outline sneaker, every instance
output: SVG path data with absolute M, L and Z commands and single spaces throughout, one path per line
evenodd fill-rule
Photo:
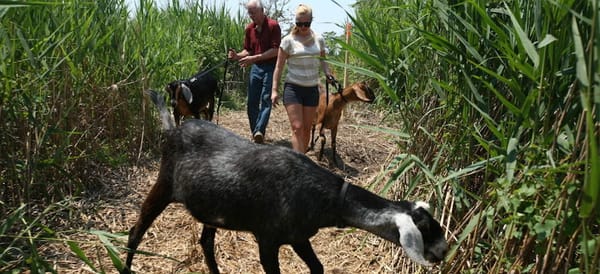
M 255 143 L 260 144 L 262 144 L 264 141 L 264 136 L 262 132 L 259 131 L 257 132 L 253 135 L 253 139 Z

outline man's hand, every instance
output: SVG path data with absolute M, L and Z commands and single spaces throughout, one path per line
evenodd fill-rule
M 230 48 L 228 51 L 228 59 L 233 60 L 239 60 L 239 57 L 235 50 L 236 49 Z
M 247 56 L 240 59 L 239 58 L 239 62 L 240 66 L 245 67 L 251 66 L 253 64 L 257 61 L 258 61 L 259 57 L 258 55 L 253 55 L 251 56 Z

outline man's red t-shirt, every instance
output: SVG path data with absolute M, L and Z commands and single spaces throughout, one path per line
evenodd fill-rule
M 244 48 L 252 55 L 263 53 L 272 48 L 278 51 L 281 40 L 281 30 L 278 22 L 265 16 L 262 26 L 262 30 L 259 32 L 255 23 L 253 22 L 248 25 L 245 30 L 245 35 Z M 259 64 L 276 63 L 277 57 L 274 57 L 269 59 L 256 62 Z

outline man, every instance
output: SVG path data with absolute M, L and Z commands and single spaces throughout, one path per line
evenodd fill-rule
M 281 29 L 277 21 L 267 17 L 264 13 L 264 8 L 260 0 L 250 0 L 246 5 L 247 12 L 252 21 L 245 29 L 245 36 L 243 50 L 238 52 L 232 49 L 229 50 L 228 55 L 229 59 L 237 60 L 242 67 L 251 66 L 247 96 L 247 111 L 252 135 L 255 143 L 263 143 L 272 106 L 271 99 L 271 93 L 273 74 L 274 70 L 281 38 Z

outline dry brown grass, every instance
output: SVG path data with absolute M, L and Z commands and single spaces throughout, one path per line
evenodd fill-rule
M 399 247 L 366 232 L 349 228 L 325 228 L 310 240 L 318 256 L 324 265 L 326 273 L 417 273 L 427 271 L 410 263 Z M 201 248 L 198 243 L 199 235 L 202 225 L 194 221 L 180 204 L 171 204 L 157 219 L 145 235 L 138 250 L 158 254 L 162 256 L 135 255 L 133 269 L 139 273 L 204 273 L 208 271 L 204 263 Z M 102 191 L 72 205 L 77 211 L 79 222 L 70 226 L 74 229 L 91 230 L 102 230 L 114 233 L 127 231 L 135 222 L 141 203 L 157 177 L 159 163 L 155 161 L 143 167 L 137 167 L 120 170 L 108 177 Z M 354 184 L 365 186 L 372 182 L 390 160 L 398 151 L 391 138 L 385 134 L 367 130 L 353 125 L 379 125 L 382 117 L 359 104 L 351 104 L 342 118 L 338 136 L 339 167 L 330 166 L 331 151 L 328 143 L 322 165 L 341 175 Z M 256 242 L 250 233 L 219 230 L 216 239 L 216 253 L 219 266 L 223 273 L 262 273 Z M 50 261 L 55 263 L 59 273 L 93 273 L 60 242 L 44 246 L 41 250 Z M 98 238 L 86 232 L 64 236 L 81 242 L 81 246 L 93 262 L 109 273 L 117 273 Z M 289 146 L 289 123 L 283 107 L 273 110 L 265 142 L 270 144 Z M 218 118 L 218 124 L 250 139 L 245 111 L 222 113 Z M 279 256 L 282 273 L 309 273 L 307 267 L 292 250 L 290 246 L 282 246 Z M 309 153 L 309 157 L 316 161 L 313 153 Z M 126 258 L 123 252 L 120 258 Z M 122 245 L 127 241 L 125 236 Z

